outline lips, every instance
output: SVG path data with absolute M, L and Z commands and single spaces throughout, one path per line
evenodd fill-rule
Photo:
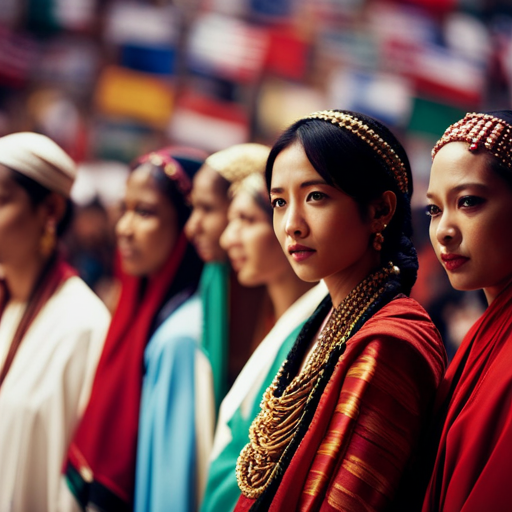
M 453 271 L 459 268 L 467 262 L 469 258 L 456 254 L 441 254 L 441 259 L 443 262 L 446 269 L 450 271 Z
M 307 259 L 313 255 L 316 251 L 313 249 L 303 245 L 299 244 L 288 245 L 288 252 L 296 262 L 301 262 Z

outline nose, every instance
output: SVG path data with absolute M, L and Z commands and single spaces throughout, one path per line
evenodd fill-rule
M 294 238 L 304 238 L 308 233 L 308 227 L 300 208 L 299 208 L 291 203 L 286 207 L 285 222 L 285 232 L 289 237 Z
M 116 225 L 116 235 L 119 237 L 130 237 L 133 233 L 133 217 L 132 212 L 126 211 L 119 219 Z
M 226 227 L 221 236 L 219 241 L 221 248 L 227 251 L 236 244 L 239 238 L 238 236 L 239 232 L 238 224 L 236 220 L 231 220 Z
M 455 216 L 448 211 L 445 210 L 440 216 L 440 217 L 435 228 L 435 235 L 438 243 L 444 246 L 454 245 L 459 242 L 460 236 L 460 232 L 457 226 Z
M 193 210 L 189 218 L 184 227 L 184 231 L 186 236 L 190 241 L 196 235 L 199 229 L 200 223 L 200 214 L 197 209 L 193 209 Z

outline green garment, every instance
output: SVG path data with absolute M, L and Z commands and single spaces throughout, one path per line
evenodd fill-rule
M 240 495 L 235 472 L 237 460 L 241 450 L 249 441 L 248 435 L 250 426 L 260 410 L 260 403 L 265 390 L 269 387 L 295 342 L 303 324 L 300 324 L 291 332 L 283 343 L 259 391 L 256 395 L 248 416 L 244 418 L 239 407 L 228 423 L 233 438 L 216 459 L 211 462 L 205 494 L 201 508 L 201 512 L 229 512 L 234 509 Z
M 209 262 L 204 266 L 199 285 L 200 294 L 203 306 L 203 323 L 202 346 L 208 357 L 212 368 L 216 409 L 217 411 L 227 390 L 227 370 L 229 339 L 229 285 L 230 265 L 225 262 Z

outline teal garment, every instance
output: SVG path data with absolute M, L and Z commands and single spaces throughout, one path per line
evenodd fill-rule
M 211 462 L 205 494 L 201 508 L 201 512 L 230 512 L 234 509 L 240 495 L 235 472 L 237 460 L 241 450 L 249 441 L 249 428 L 252 422 L 259 412 L 261 399 L 265 391 L 269 387 L 296 340 L 304 322 L 292 331 L 283 343 L 259 391 L 256 395 L 248 416 L 244 417 L 239 407 L 228 423 L 233 438 L 216 459 Z
M 227 370 L 229 339 L 229 287 L 230 265 L 225 262 L 210 262 L 205 264 L 201 277 L 199 288 L 203 306 L 203 324 L 202 347 L 209 359 L 212 368 L 216 409 L 217 411 L 223 398 L 227 391 Z
M 144 354 L 145 371 L 140 408 L 136 468 L 134 512 L 191 512 L 197 510 L 196 440 L 195 403 L 195 357 L 200 348 L 201 326 L 201 302 L 198 295 L 194 295 L 173 312 L 156 331 L 149 341 Z

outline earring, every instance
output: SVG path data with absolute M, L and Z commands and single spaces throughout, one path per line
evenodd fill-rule
M 373 242 L 373 246 L 376 251 L 380 251 L 382 250 L 382 246 L 385 240 L 383 235 L 381 231 L 377 231 L 375 234 Z M 382 229 L 382 231 L 386 229 L 387 225 L 385 224 Z
M 45 257 L 49 257 L 55 249 L 56 243 L 56 230 L 53 222 L 47 224 L 43 233 L 40 240 L 40 248 L 41 254 Z

